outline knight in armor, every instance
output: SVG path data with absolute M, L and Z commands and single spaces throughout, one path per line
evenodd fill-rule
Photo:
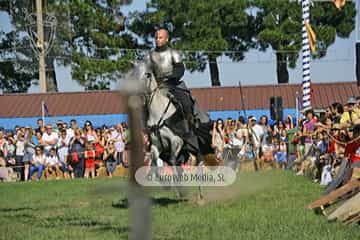
M 169 33 L 166 29 L 162 28 L 155 32 L 155 48 L 151 51 L 147 57 L 147 61 L 150 67 L 151 72 L 156 80 L 158 85 L 174 105 L 177 111 L 171 118 L 165 121 L 167 125 L 171 128 L 174 133 L 183 138 L 183 140 L 188 144 L 185 144 L 185 150 L 197 154 L 201 151 L 211 151 L 211 137 L 209 133 L 211 125 L 208 115 L 200 110 L 195 100 L 191 95 L 188 89 L 182 79 L 185 71 L 185 67 L 182 61 L 181 55 L 178 51 L 173 49 L 168 46 L 169 38 Z
M 173 49 L 168 46 L 169 38 L 169 32 L 165 29 L 161 28 L 155 32 L 155 43 L 156 47 L 149 53 L 148 60 L 155 78 L 161 88 L 164 89 L 167 95 L 176 107 L 177 110 L 176 119 L 172 119 L 171 125 L 179 125 L 173 128 L 176 129 L 182 129 L 182 133 L 177 133 L 182 136 L 189 133 L 193 122 L 194 108 L 194 101 L 191 96 L 189 91 L 182 79 L 185 69 L 180 53 L 176 50 Z

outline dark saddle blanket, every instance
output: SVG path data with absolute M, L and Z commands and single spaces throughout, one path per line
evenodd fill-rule
M 175 106 L 177 110 L 175 114 L 171 117 L 165 121 L 166 125 L 177 135 L 181 137 L 184 140 L 189 151 L 198 153 L 199 152 L 209 152 L 209 148 L 211 144 L 211 138 L 210 134 L 211 124 L 210 119 L 207 114 L 201 111 L 200 110 L 195 99 L 191 95 L 190 91 L 182 84 L 174 86 L 169 86 L 169 97 Z

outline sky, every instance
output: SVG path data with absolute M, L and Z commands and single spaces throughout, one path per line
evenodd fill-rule
M 256 50 L 252 50 L 245 54 L 245 60 L 240 62 L 232 62 L 228 57 L 219 57 L 218 62 L 220 79 L 222 86 L 237 86 L 240 81 L 243 86 L 250 85 L 254 85 L 277 84 L 275 55 L 270 49 L 265 52 L 260 52 Z M 311 74 L 313 83 L 325 82 L 355 81 L 355 53 L 356 31 L 353 31 L 348 39 L 343 39 L 337 38 L 334 44 L 328 48 L 327 56 L 321 59 L 312 61 L 311 66 Z M 56 74 L 58 82 L 59 91 L 63 92 L 76 91 L 81 91 L 84 89 L 76 82 L 71 79 L 71 67 L 56 66 Z M 204 72 L 189 73 L 187 70 L 183 79 L 189 87 L 211 87 L 209 70 L 207 67 Z M 302 82 L 302 73 L 301 56 L 298 60 L 296 69 L 289 69 L 290 83 L 296 83 L 298 84 Z M 146 6 L 145 0 L 134 0 L 132 4 L 128 6 L 123 6 L 122 11 L 126 14 L 135 10 L 144 10 Z M 10 18 L 4 12 L 0 12 L 0 28 L 6 32 L 11 30 Z M 33 85 L 28 91 L 33 93 L 39 92 L 39 86 Z M 114 82 L 110 85 L 112 89 L 117 89 L 118 83 Z

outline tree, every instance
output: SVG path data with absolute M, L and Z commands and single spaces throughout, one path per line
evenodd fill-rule
M 136 42 L 130 33 L 124 32 L 125 27 L 124 16 L 120 10 L 121 5 L 132 3 L 128 0 L 84 1 L 76 0 L 78 1 L 70 1 L 70 14 L 71 31 L 67 33 L 71 36 L 68 40 L 64 39 L 64 42 L 71 46 L 72 66 L 72 76 L 82 85 L 90 89 L 100 89 L 109 87 L 109 81 L 113 80 L 117 80 L 120 74 L 128 69 L 132 66 L 131 62 L 135 57 L 135 53 L 131 50 L 127 51 L 121 49 L 132 49 L 137 47 Z M 57 12 L 63 10 L 59 9 Z
M 235 61 L 241 61 L 244 57 L 244 53 L 253 45 L 252 38 L 254 31 L 250 26 L 253 25 L 254 18 L 246 13 L 247 5 L 246 1 L 228 0 L 191 0 L 187 1 L 179 0 L 152 0 L 147 5 L 145 12 L 134 12 L 132 15 L 132 23 L 130 29 L 144 39 L 144 48 L 151 48 L 155 28 L 161 26 L 170 28 L 171 32 L 171 37 L 174 48 L 184 51 L 187 69 L 191 71 L 204 71 L 208 62 L 209 65 L 212 86 L 220 86 L 220 82 L 217 59 L 221 55 L 226 54 Z M 235 50 L 237 52 L 227 53 L 228 50 Z
M 136 47 L 136 41 L 129 33 L 125 32 L 125 16 L 121 13 L 120 8 L 123 4 L 130 4 L 132 0 L 96 0 L 92 1 L 76 0 L 68 1 L 54 0 L 44 1 L 44 12 L 51 12 L 55 14 L 57 21 L 56 38 L 55 43 L 51 51 L 46 57 L 47 73 L 47 84 L 49 91 L 57 91 L 57 82 L 54 69 L 56 64 L 65 65 L 72 65 L 72 77 L 87 89 L 108 89 L 111 80 L 117 80 L 120 74 L 128 69 L 132 66 L 131 62 L 134 58 L 134 52 L 122 50 L 123 49 Z M 17 28 L 13 31 L 20 32 L 25 32 L 24 9 L 30 12 L 35 10 L 33 1 L 9 1 L 0 3 L 0 10 L 7 11 L 11 17 L 13 26 Z M 18 41 L 25 45 L 26 41 L 29 44 L 27 35 L 23 36 Z M 30 56 L 30 61 L 36 62 L 34 54 L 30 54 L 24 56 Z M 36 68 L 32 68 L 34 73 L 38 71 Z M 26 2 L 26 5 L 20 4 Z M 19 62 L 15 64 L 23 64 Z
M 294 68 L 298 59 L 302 44 L 302 38 L 301 34 L 302 26 L 302 13 L 301 4 L 295 1 L 274 0 L 270 1 L 266 0 L 253 0 L 251 6 L 257 9 L 256 16 L 256 22 L 258 25 L 259 33 L 257 38 L 260 50 L 264 51 L 270 46 L 276 53 L 276 63 L 278 83 L 289 83 L 288 67 Z M 314 2 L 310 9 L 310 23 L 317 36 L 316 48 L 318 52 L 312 56 L 315 58 L 320 58 L 325 56 L 328 47 L 335 42 L 336 36 L 343 38 L 348 38 L 355 26 L 355 19 L 356 12 L 354 3 L 348 2 L 341 11 L 337 10 L 332 2 Z
M 13 45 L 16 40 L 12 32 L 5 34 L 4 32 L 0 32 L 0 47 L 1 51 L 0 70 L 0 88 L 5 92 L 15 93 L 18 92 L 25 92 L 31 86 L 31 82 L 35 77 L 33 70 L 34 66 L 28 61 L 23 62 L 19 59 L 15 61 L 8 59 L 11 55 Z
M 36 61 L 28 44 L 30 44 L 28 40 L 23 38 L 18 31 L 14 29 L 9 32 L 0 31 L 0 88 L 5 92 L 14 93 L 23 92 L 27 91 L 31 84 L 34 79 L 38 77 L 37 71 L 35 72 L 34 70 L 36 66 L 33 62 Z M 15 16 L 15 12 L 11 10 L 10 6 L 17 5 L 14 9 L 19 9 L 19 2 L 11 1 L 0 1 L 0 11 L 7 11 Z

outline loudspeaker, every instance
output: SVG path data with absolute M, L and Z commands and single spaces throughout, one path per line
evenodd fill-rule
M 278 96 L 273 96 L 271 97 L 270 98 L 270 111 L 271 119 L 274 120 L 282 120 L 283 118 L 283 112 L 282 101 L 282 97 Z
M 357 82 L 357 86 L 360 86 L 360 42 L 357 42 L 356 45 L 356 74 Z

